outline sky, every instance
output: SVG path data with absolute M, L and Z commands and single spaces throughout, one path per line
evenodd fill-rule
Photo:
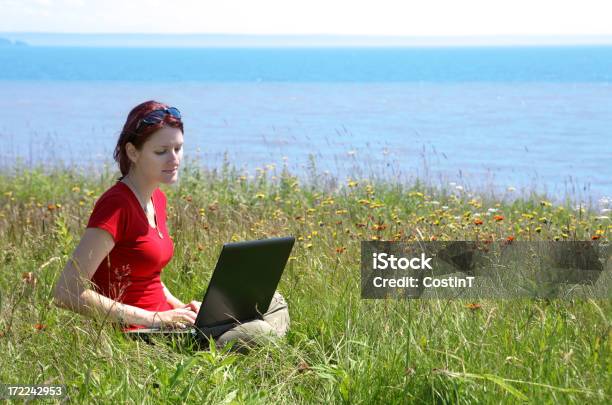
M 198 33 L 284 35 L 320 35 L 415 36 L 485 36 L 508 35 L 534 36 L 545 35 L 575 36 L 586 35 L 612 35 L 612 25 L 609 17 L 612 13 L 612 0 L 505 0 L 375 0 L 304 0 L 300 1 L 284 0 L 176 0 L 172 2 L 165 0 L 0 0 L 0 32 L 110 33 Z

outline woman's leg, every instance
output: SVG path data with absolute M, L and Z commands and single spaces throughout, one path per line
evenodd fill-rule
M 287 304 L 282 295 L 276 292 L 273 297 L 267 312 L 263 316 L 263 320 L 255 320 L 241 324 L 224 333 L 216 339 L 216 345 L 221 348 L 228 342 L 234 340 L 250 345 L 266 339 L 284 336 L 289 327 L 290 322 Z
M 264 321 L 271 325 L 278 337 L 283 337 L 286 333 L 290 324 L 289 312 L 288 311 L 288 306 L 283 296 L 279 293 L 275 292 L 268 310 L 263 316 Z

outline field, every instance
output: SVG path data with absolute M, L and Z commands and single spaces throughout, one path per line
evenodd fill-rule
M 279 289 L 289 303 L 292 327 L 284 340 L 259 347 L 246 356 L 225 350 L 195 351 L 188 347 L 160 341 L 153 345 L 127 339 L 104 320 L 87 319 L 53 306 L 52 287 L 82 235 L 95 200 L 119 175 L 108 171 L 89 176 L 72 170 L 19 169 L 16 173 L 0 175 L 0 384 L 66 384 L 70 403 L 178 403 L 183 402 L 234 403 L 514 403 L 522 400 L 537 403 L 610 403 L 612 399 L 612 305 L 610 300 L 483 300 L 475 303 L 458 300 L 361 300 L 359 278 L 360 240 L 381 240 L 609 240 L 612 223 L 597 207 L 574 207 L 570 203 L 557 205 L 538 195 L 517 199 L 484 197 L 455 185 L 436 190 L 418 182 L 410 185 L 355 179 L 332 181 L 313 172 L 304 180 L 271 165 L 247 175 L 226 165 L 215 171 L 203 171 L 192 165 L 184 168 L 178 186 L 161 186 L 168 198 L 168 225 L 175 244 L 175 256 L 163 272 L 163 281 L 183 301 L 201 298 L 223 242 L 294 234 L 298 239 Z

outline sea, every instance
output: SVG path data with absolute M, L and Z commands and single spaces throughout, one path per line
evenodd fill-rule
M 372 179 L 406 183 L 418 181 L 438 187 L 474 194 L 490 193 L 501 198 L 525 197 L 535 192 L 553 200 L 569 199 L 575 203 L 610 204 L 612 193 L 612 46 L 316 47 L 189 48 L 53 46 L 9 46 L 0 46 L 0 170 L 9 171 L 21 166 L 76 167 L 91 171 L 116 167 L 111 155 L 129 109 L 143 101 L 153 99 L 178 107 L 184 116 L 185 160 L 214 171 L 227 163 L 252 177 L 262 169 L 276 176 L 285 168 L 296 175 L 341 186 L 351 179 Z

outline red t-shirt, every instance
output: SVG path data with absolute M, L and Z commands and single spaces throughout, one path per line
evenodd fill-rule
M 169 236 L 166 225 L 166 195 L 157 187 L 152 196 L 157 228 L 151 227 L 145 213 L 136 196 L 126 184 L 119 181 L 109 189 L 97 200 L 87 226 L 104 229 L 112 235 L 116 244 L 99 266 L 92 278 L 95 290 L 101 294 L 122 303 L 151 311 L 163 311 L 172 309 L 163 292 L 160 275 L 163 268 L 173 256 L 173 243 Z M 129 325 L 125 330 L 142 328 L 142 325 Z M 163 237 L 159 237 L 158 230 L 161 231 Z

